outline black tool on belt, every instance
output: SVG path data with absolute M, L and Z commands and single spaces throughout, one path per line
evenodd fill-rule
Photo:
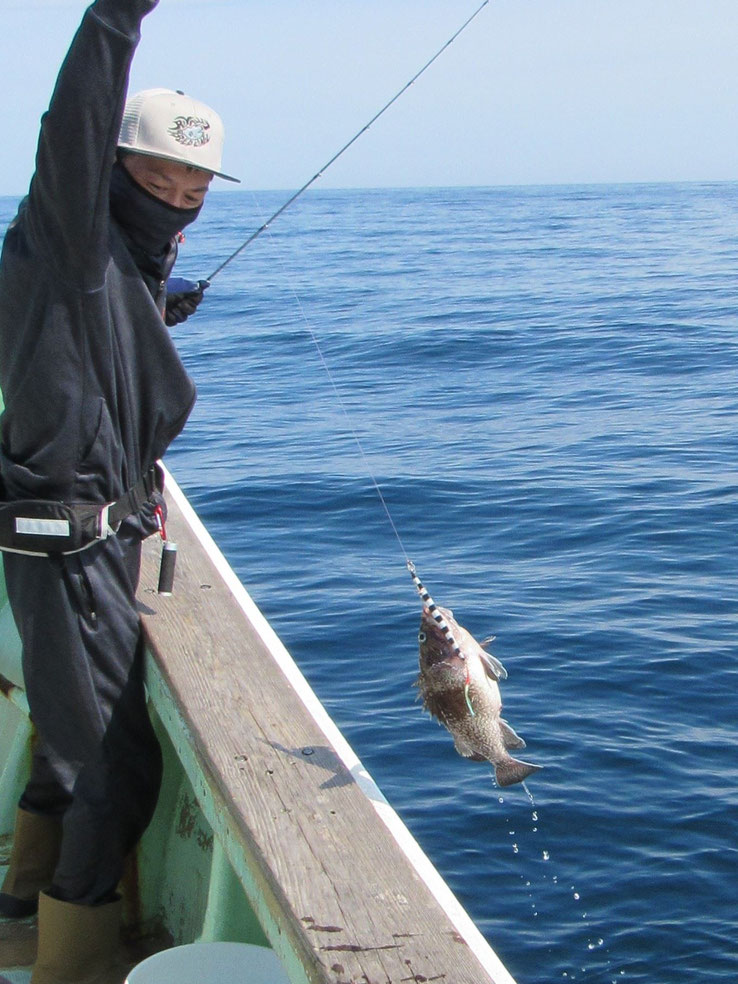
M 177 544 L 169 540 L 167 536 L 164 514 L 161 506 L 157 505 L 155 511 L 155 515 L 162 543 L 162 552 L 161 556 L 158 586 L 157 590 L 159 594 L 168 596 L 172 594 L 177 556 Z
M 162 487 L 160 469 L 153 465 L 140 480 L 117 500 L 103 506 L 91 503 L 68 503 L 52 500 L 18 500 L 0 504 L 0 550 L 31 555 L 66 554 L 75 553 L 85 549 L 115 533 L 126 518 L 137 512 L 156 490 Z

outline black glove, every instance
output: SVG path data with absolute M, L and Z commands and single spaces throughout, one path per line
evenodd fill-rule
M 204 292 L 210 284 L 206 279 L 195 282 L 173 276 L 167 282 L 167 292 L 165 314 L 165 323 L 169 327 L 182 323 L 195 312 L 203 297 Z

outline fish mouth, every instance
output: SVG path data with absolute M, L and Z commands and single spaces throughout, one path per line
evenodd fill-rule
M 466 666 L 464 656 L 451 653 L 427 650 L 420 655 L 421 666 L 428 670 L 435 670 L 441 667 L 445 667 L 452 671 L 458 671 Z

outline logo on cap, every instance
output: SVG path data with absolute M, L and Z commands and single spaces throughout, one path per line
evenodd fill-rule
M 208 121 L 202 118 L 181 116 L 176 118 L 168 131 L 179 144 L 192 147 L 199 147 L 210 142 L 210 125 Z

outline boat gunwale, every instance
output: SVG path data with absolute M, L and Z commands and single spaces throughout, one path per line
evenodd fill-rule
M 498 984 L 515 984 L 513 978 L 389 802 L 319 700 L 279 637 L 258 608 L 205 527 L 184 493 L 168 470 L 166 476 L 166 494 L 216 571 L 230 595 L 289 684 L 306 712 L 350 775 L 381 823 L 449 921 L 491 980 Z M 239 845 L 235 845 L 232 824 L 215 811 L 205 810 L 206 814 L 239 876 L 249 881 L 244 887 L 270 941 L 286 962 L 294 965 L 295 951 L 302 951 L 297 961 L 306 968 L 314 962 L 304 948 L 304 933 L 291 934 L 291 945 L 284 950 L 284 925 L 274 921 L 272 907 L 281 905 L 278 886 L 266 884 L 263 878 L 243 875 L 242 867 L 243 837 L 238 837 Z M 148 662 L 149 681 L 153 689 L 166 687 L 166 698 L 161 688 L 154 704 L 160 714 L 164 704 L 177 704 L 167 679 L 166 660 L 157 655 L 151 630 L 157 618 L 146 615 L 146 599 L 153 596 L 149 587 L 149 594 L 138 594 L 144 601 L 142 621 L 149 645 Z M 182 757 L 185 770 L 197 793 L 197 783 L 205 782 L 210 793 L 219 780 L 198 758 L 190 736 Z M 163 722 L 176 742 L 190 731 L 180 707 L 175 717 Z M 152 540 L 146 546 L 151 570 L 158 548 Z M 220 795 L 221 805 L 232 816 L 227 796 Z M 259 894 L 266 888 L 271 903 L 265 906 Z M 242 831 L 247 840 L 249 831 Z

